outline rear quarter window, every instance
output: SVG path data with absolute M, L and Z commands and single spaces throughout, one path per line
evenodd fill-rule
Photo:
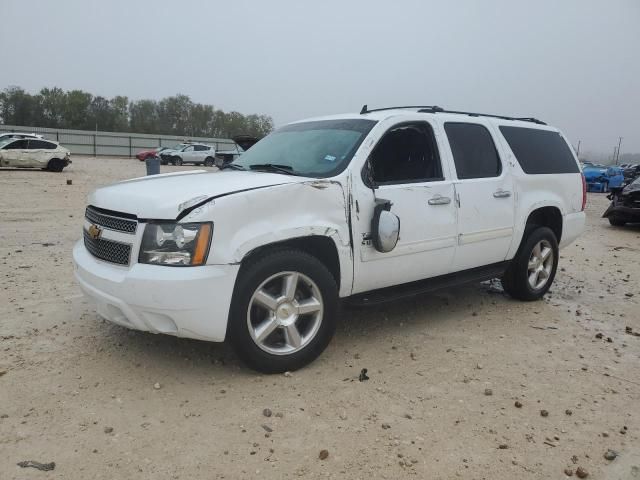
M 569 147 L 564 139 L 558 132 L 538 129 L 508 126 L 499 126 L 500 131 L 505 138 L 521 167 L 526 174 L 543 174 L 576 173 L 580 172 L 578 165 Z

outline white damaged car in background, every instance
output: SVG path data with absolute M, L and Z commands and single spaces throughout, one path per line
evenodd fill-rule
M 0 167 L 33 168 L 38 168 L 55 172 L 60 172 L 67 166 L 72 163 L 70 159 L 71 152 L 56 142 L 40 138 L 30 137 L 21 138 L 7 137 L 0 140 Z
M 541 299 L 552 285 L 560 257 L 559 249 L 572 243 L 584 231 L 586 191 L 576 156 L 560 131 L 538 120 L 446 111 L 438 107 L 409 107 L 369 110 L 365 107 L 358 113 L 326 117 L 289 124 L 273 132 L 218 172 L 190 171 L 133 179 L 98 189 L 89 195 L 82 235 L 73 250 L 75 276 L 83 291 L 96 302 L 99 316 L 127 328 L 212 341 L 229 340 L 245 363 L 262 372 L 281 372 L 298 369 L 315 359 L 326 348 L 335 331 L 341 301 L 370 305 L 464 282 L 501 278 L 505 291 L 514 298 L 527 301 Z

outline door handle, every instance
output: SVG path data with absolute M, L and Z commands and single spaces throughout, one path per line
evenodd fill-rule
M 428 204 L 431 205 L 443 205 L 450 204 L 451 202 L 451 198 L 442 196 L 438 194 L 428 200 Z
M 493 196 L 496 198 L 507 198 L 511 196 L 511 192 L 509 191 L 500 189 L 493 193 Z

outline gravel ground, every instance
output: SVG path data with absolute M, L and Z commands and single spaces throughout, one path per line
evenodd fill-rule
M 64 478 L 68 479 L 325 478 L 534 479 L 563 478 L 567 469 L 583 468 L 591 478 L 640 479 L 640 337 L 625 332 L 625 326 L 640 332 L 640 227 L 613 228 L 600 216 L 608 201 L 598 194 L 589 195 L 587 233 L 563 252 L 556 282 L 543 302 L 522 303 L 509 299 L 494 285 L 468 285 L 373 309 L 346 310 L 332 344 L 314 364 L 290 375 L 263 376 L 243 367 L 228 346 L 131 331 L 103 322 L 81 295 L 72 275 L 71 248 L 80 235 L 86 194 L 96 186 L 144 174 L 144 165 L 136 160 L 75 158 L 72 166 L 60 174 L 37 171 L 0 170 L 0 479 Z M 55 462 L 54 470 L 42 471 L 16 465 L 21 461 Z M 619 454 L 613 461 L 603 458 L 609 448 Z M 366 367 L 370 380 L 359 382 L 358 375 Z M 191 167 L 162 167 L 164 172 Z

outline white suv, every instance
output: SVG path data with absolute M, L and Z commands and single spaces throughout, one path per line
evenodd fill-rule
M 369 110 L 365 106 L 359 114 L 331 116 L 293 123 L 276 130 L 220 172 L 184 172 L 130 180 L 96 190 L 89 196 L 83 237 L 74 248 L 75 275 L 82 289 L 96 301 L 99 315 L 127 328 L 214 341 L 229 339 L 249 366 L 266 373 L 298 369 L 320 355 L 334 334 L 341 299 L 367 305 L 462 282 L 501 277 L 504 288 L 514 298 L 536 301 L 548 291 L 556 272 L 560 248 L 572 243 L 585 228 L 585 187 L 576 156 L 559 130 L 536 120 L 447 111 L 437 107 L 409 107 Z
M 215 165 L 216 151 L 214 146 L 197 143 L 184 143 L 176 146 L 170 149 L 166 149 L 160 152 L 161 163 L 166 164 L 181 165 L 185 163 L 191 163 L 197 165 L 203 165 L 211 167 Z
M 35 137 L 20 136 L 18 137 L 5 137 L 0 140 L 0 167 L 6 167 L 29 168 L 38 168 L 55 172 L 60 172 L 71 163 L 70 158 L 71 152 L 56 142 Z

